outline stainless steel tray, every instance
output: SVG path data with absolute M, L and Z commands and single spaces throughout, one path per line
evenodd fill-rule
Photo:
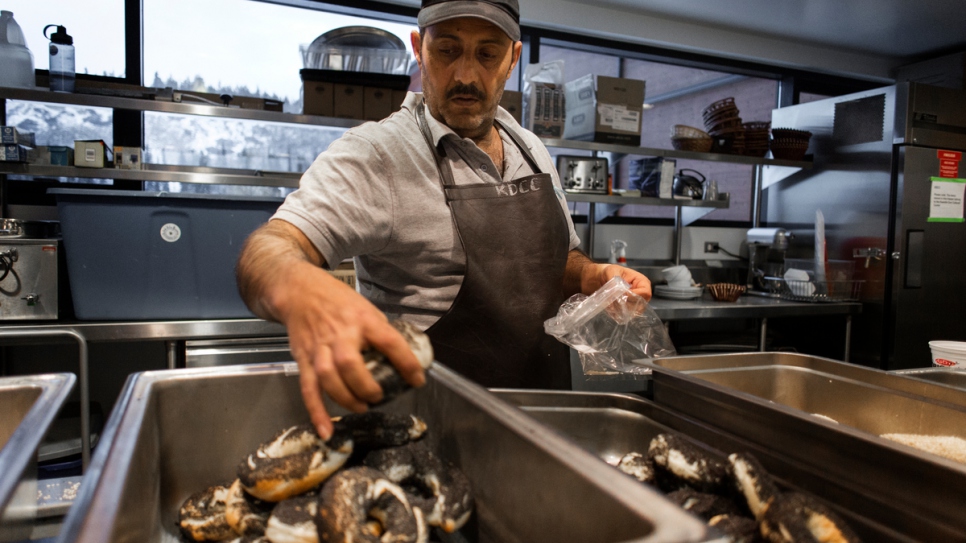
M 966 391 L 960 390 L 932 382 L 909 378 L 909 376 L 825 358 L 793 353 L 769 352 L 673 357 L 643 361 L 645 365 L 687 372 L 696 370 L 729 369 L 752 367 L 791 367 L 804 368 L 860 381 L 871 385 L 903 392 L 966 409 Z
M 0 378 L 0 541 L 26 539 L 30 532 L 30 524 L 37 512 L 36 455 L 42 440 L 74 385 L 76 378 L 72 373 Z
M 966 410 L 937 401 L 801 365 L 754 364 L 755 355 L 718 355 L 698 357 L 680 357 L 677 364 L 664 364 L 686 369 L 681 372 L 658 366 L 653 373 L 655 401 L 779 453 L 814 470 L 821 470 L 842 487 L 873 496 L 880 496 L 908 518 L 924 540 L 966 540 L 966 465 L 881 438 L 882 433 L 906 433 L 966 437 Z M 728 368 L 723 358 L 744 362 Z M 815 414 L 830 417 L 839 423 L 821 419 Z
M 935 367 L 931 368 L 899 370 L 890 373 L 913 379 L 923 380 L 953 388 L 963 392 L 966 397 L 966 370 L 955 370 Z
M 688 436 L 707 446 L 708 452 L 720 458 L 731 452 L 749 452 L 755 455 L 785 489 L 809 492 L 824 499 L 854 528 L 863 541 L 890 542 L 910 542 L 917 538 L 901 533 L 910 519 L 900 511 L 894 511 L 889 503 L 880 496 L 871 496 L 841 488 L 833 481 L 827 480 L 824 472 L 807 468 L 768 448 L 760 446 L 639 397 L 627 394 L 516 390 L 492 390 L 499 398 L 520 408 L 541 423 L 555 429 L 589 451 L 614 466 L 625 453 L 632 451 L 644 452 L 653 437 L 660 433 L 672 431 Z
M 233 477 L 237 461 L 284 426 L 307 421 L 294 363 L 149 372 L 131 376 L 104 430 L 102 440 L 61 533 L 61 542 L 176 541 L 175 522 L 178 507 L 190 493 Z M 614 542 L 701 541 L 708 531 L 700 522 L 658 495 L 598 461 L 590 454 L 480 388 L 437 364 L 428 372 L 428 384 L 383 407 L 388 411 L 417 413 L 430 425 L 429 444 L 467 473 L 478 501 L 474 519 L 451 541 L 510 542 Z

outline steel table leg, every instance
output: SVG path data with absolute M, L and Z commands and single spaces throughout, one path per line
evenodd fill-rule
M 78 345 L 79 363 L 78 374 L 81 408 L 81 424 L 82 468 L 85 473 L 90 462 L 91 445 L 90 440 L 90 403 L 88 351 L 86 340 L 80 333 L 69 329 L 62 330 L 46 330 L 42 331 L 34 330 L 27 331 L 5 330 L 0 330 L 0 338 L 19 339 L 59 337 L 68 337 L 76 341 Z
M 851 339 L 852 317 L 851 315 L 847 315 L 846 318 L 845 343 L 844 356 L 843 360 L 846 362 L 850 362 L 850 349 Z
M 767 324 L 767 318 L 762 318 L 760 324 L 760 329 L 759 352 L 765 352 L 766 348 Z
M 185 362 L 186 355 L 185 351 L 186 347 L 186 342 L 182 340 L 165 340 L 167 367 L 169 369 L 176 369 L 180 367 L 185 367 Z

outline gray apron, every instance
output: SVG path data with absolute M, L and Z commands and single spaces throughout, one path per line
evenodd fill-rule
M 447 203 L 451 210 L 466 258 L 465 277 L 452 306 L 427 332 L 431 339 L 437 360 L 485 387 L 541 388 L 571 389 L 569 349 L 544 332 L 543 322 L 556 314 L 564 298 L 562 284 L 569 251 L 569 231 L 565 216 L 556 196 L 551 174 L 541 172 L 524 141 L 511 130 L 500 124 L 518 146 L 536 174 L 498 184 L 486 183 L 457 185 L 433 141 L 425 118 L 424 107 L 421 103 L 417 111 L 422 131 L 434 154 Z

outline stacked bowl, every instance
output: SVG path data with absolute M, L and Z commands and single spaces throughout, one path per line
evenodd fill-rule
M 703 110 L 703 120 L 708 132 L 713 139 L 712 152 L 718 152 L 736 154 L 743 154 L 745 147 L 745 138 L 744 127 L 733 97 L 729 97 L 715 102 Z
M 769 134 L 770 122 L 749 122 L 743 123 L 744 131 L 744 141 L 745 145 L 744 154 L 748 156 L 759 157 L 764 157 L 767 153 L 769 149 Z
M 785 128 L 774 128 L 770 131 L 772 135 L 771 150 L 774 158 L 779 159 L 800 161 L 803 160 L 808 149 L 810 139 L 812 134 L 808 131 Z

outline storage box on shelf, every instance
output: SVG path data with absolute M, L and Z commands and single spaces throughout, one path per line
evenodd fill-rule
M 50 189 L 57 201 L 62 228 L 75 313 L 80 320 L 202 319 L 252 317 L 239 296 L 233 269 L 243 240 L 260 225 L 268 221 L 281 202 L 281 198 L 267 198 L 73 189 Z

